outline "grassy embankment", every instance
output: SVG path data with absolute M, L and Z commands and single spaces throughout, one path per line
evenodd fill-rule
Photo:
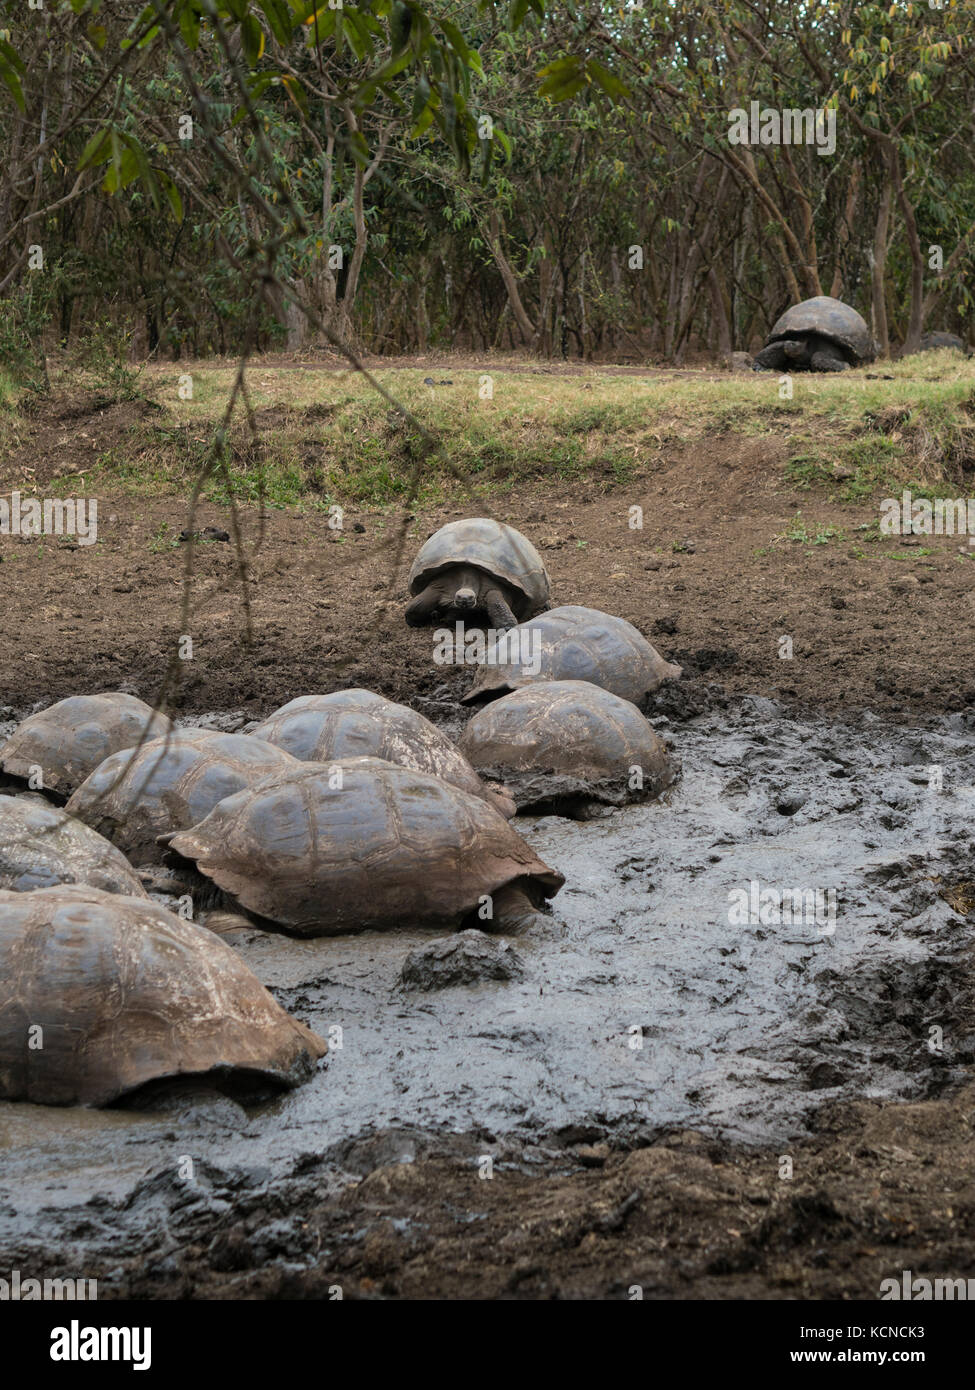
M 460 494 L 495 498 L 527 481 L 593 479 L 602 487 L 624 486 L 654 472 L 675 450 L 701 445 L 717 435 L 776 436 L 783 444 L 783 483 L 842 507 L 909 486 L 918 496 L 968 492 L 975 463 L 975 363 L 952 353 L 933 353 L 836 377 L 794 377 L 794 399 L 779 400 L 777 377 L 769 375 L 613 375 L 607 368 L 578 375 L 509 370 L 493 375 L 493 399 L 481 399 L 477 369 L 436 367 L 433 376 L 453 385 L 424 386 L 424 369 L 375 372 L 387 390 L 442 441 L 442 453 L 430 455 L 422 435 L 361 377 L 345 373 L 268 367 L 257 360 L 246 377 L 256 436 L 239 406 L 227 435 L 223 465 L 208 476 L 201 495 L 213 501 L 236 500 L 304 510 L 340 505 L 381 509 L 405 503 L 422 508 Z M 187 495 L 209 458 L 236 371 L 231 364 L 200 362 L 115 374 L 110 384 L 54 376 L 54 397 L 35 399 L 29 414 L 9 377 L 0 376 L 0 446 L 8 455 L 56 405 L 59 391 L 93 392 L 101 405 L 84 423 L 94 443 L 81 472 L 69 451 L 65 471 L 46 484 L 48 494 L 88 494 Z M 109 443 L 98 447 L 99 422 L 115 416 Z M 179 386 L 186 374 L 192 377 L 192 399 L 180 399 Z M 799 516 L 789 539 L 808 540 Z M 118 412 L 131 412 L 119 430 Z

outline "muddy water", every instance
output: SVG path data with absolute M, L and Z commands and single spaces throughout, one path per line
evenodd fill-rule
M 0 1237 L 120 1248 L 153 1222 L 200 1202 L 218 1210 L 229 1190 L 284 1183 L 314 1165 L 318 1190 L 356 1167 L 356 1144 L 368 1146 L 369 1164 L 413 1157 L 418 1145 L 464 1136 L 473 1153 L 517 1152 L 523 1161 L 580 1140 L 642 1141 L 677 1126 L 750 1143 L 781 1142 L 808 1129 L 821 1102 L 841 1096 L 908 1097 L 933 1093 L 953 1079 L 966 1057 L 956 1022 L 969 1004 L 971 928 L 940 894 L 951 882 L 975 879 L 970 829 L 975 800 L 975 741 L 959 716 L 923 731 L 887 726 L 866 714 L 844 726 L 787 718 L 769 701 L 756 699 L 676 725 L 655 721 L 681 755 L 684 776 L 661 803 L 624 809 L 583 825 L 546 816 L 517 822 L 543 858 L 566 873 L 567 883 L 543 927 L 509 942 L 522 967 L 512 977 L 420 990 L 400 979 L 406 958 L 441 939 L 421 930 L 304 942 L 246 930 L 228 938 L 280 1001 L 334 1042 L 327 1065 L 307 1086 L 247 1112 L 229 1099 L 203 1096 L 164 1113 L 56 1111 L 21 1105 L 0 1105 Z M 819 920 L 777 922 L 766 898 L 765 921 L 730 911 L 754 881 L 757 890 L 819 892 Z M 175 1180 L 190 1158 L 195 1182 Z M 932 789 L 932 768 L 941 768 L 942 790 Z

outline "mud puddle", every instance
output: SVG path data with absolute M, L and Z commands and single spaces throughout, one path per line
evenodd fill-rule
M 963 1075 L 973 1052 L 964 1027 L 970 1005 L 971 924 L 943 895 L 975 878 L 969 825 L 975 801 L 975 744 L 960 715 L 923 730 L 886 725 L 867 713 L 845 724 L 787 717 L 770 701 L 757 698 L 677 724 L 654 720 L 682 758 L 683 776 L 664 801 L 580 824 L 549 817 L 518 820 L 520 830 L 568 880 L 543 928 L 517 939 L 470 935 L 461 952 L 446 950 L 443 935 L 417 931 L 303 942 L 248 930 L 227 938 L 283 1004 L 331 1040 L 329 1063 L 308 1085 L 249 1112 L 224 1097 L 200 1097 L 162 1113 L 57 1111 L 22 1105 L 0 1106 L 0 1240 L 132 1253 L 148 1231 L 204 1208 L 217 1215 L 244 1189 L 270 1189 L 287 1202 L 297 1176 L 312 1170 L 317 1193 L 371 1167 L 443 1148 L 540 1164 L 584 1141 L 639 1146 L 672 1129 L 691 1128 L 729 1142 L 763 1145 L 806 1134 L 822 1102 L 859 1097 L 906 1099 L 933 1095 Z M 806 893 L 804 921 L 776 921 L 775 896 L 789 889 Z

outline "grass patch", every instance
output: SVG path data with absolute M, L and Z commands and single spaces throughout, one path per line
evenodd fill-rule
M 241 407 L 226 435 L 226 474 L 207 479 L 203 495 L 213 501 L 258 501 L 281 507 L 430 505 L 457 496 L 494 496 L 527 481 L 589 482 L 605 490 L 628 484 L 667 463 L 672 455 L 718 434 L 790 438 L 796 450 L 785 466 L 785 482 L 802 493 L 821 489 L 837 502 L 853 504 L 909 486 L 916 492 L 975 470 L 975 365 L 957 354 L 937 353 L 869 371 L 793 379 L 793 399 L 780 401 L 776 375 L 615 375 L 599 372 L 563 376 L 524 369 L 495 373 L 491 399 L 481 399 L 481 371 L 452 367 L 450 387 L 426 387 L 423 369 L 374 372 L 376 377 L 441 443 L 432 453 L 420 429 L 355 373 L 270 368 L 257 360 L 247 371 L 247 392 L 258 432 L 255 440 Z M 121 386 L 142 392 L 161 408 L 134 420 L 120 443 L 117 436 L 83 469 L 90 486 L 147 496 L 186 494 L 211 455 L 237 367 L 218 361 L 152 365 Z M 0 404 L 10 421 L 19 418 L 10 385 L 0 373 Z M 51 495 L 77 490 L 77 473 L 50 485 Z

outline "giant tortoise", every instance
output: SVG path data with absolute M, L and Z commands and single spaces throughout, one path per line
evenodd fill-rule
M 486 615 L 490 627 L 502 631 L 546 608 L 550 595 L 550 582 L 542 560 L 533 545 L 515 528 L 488 518 L 474 518 L 447 523 L 423 544 L 409 573 L 409 592 L 415 596 L 405 612 L 406 623 L 415 627 L 448 617 Z
M 489 650 L 473 686 L 462 698 L 465 703 L 476 703 L 492 699 L 524 686 L 540 682 L 572 680 L 587 681 L 643 707 L 651 694 L 666 680 L 680 676 L 681 668 L 665 661 L 637 629 L 625 620 L 583 606 L 565 605 L 551 610 L 503 634 Z
M 32 787 L 68 797 L 101 762 L 112 753 L 167 734 L 172 727 L 169 718 L 134 696 L 120 692 L 66 698 L 22 721 L 0 751 L 0 769 L 12 776 L 30 781 Z
M 145 891 L 128 861 L 118 849 L 94 830 L 62 809 L 29 794 L 15 797 L 0 794 L 0 891 L 27 891 L 66 884 L 77 883 L 128 896 L 145 897 Z
M 601 804 L 619 806 L 629 801 L 654 799 L 673 781 L 676 773 L 665 746 L 633 703 L 586 681 L 566 680 L 533 684 L 488 704 L 471 718 L 459 742 L 470 761 L 487 776 L 502 777 L 521 811 L 562 814 L 586 820 Z
M 91 887 L 67 886 L 22 893 L 0 892 L 0 1098 L 46 1104 L 104 1106 L 149 1083 L 180 1078 L 204 1079 L 220 1087 L 251 1086 L 258 1080 L 291 1087 L 307 1077 L 326 1050 L 323 1040 L 283 1010 L 234 951 L 215 936 L 150 901 L 110 894 Z
M 484 798 L 507 818 L 514 814 L 514 803 L 501 788 L 488 785 L 480 778 L 450 739 L 419 713 L 365 689 L 353 689 L 326 694 L 299 697 L 287 703 L 254 728 L 250 735 L 267 741 L 303 761 L 323 762 L 360 756 L 372 756 L 439 777 L 466 792 Z
M 536 919 L 537 909 L 563 885 L 564 878 L 544 864 L 510 824 L 484 801 L 432 775 L 364 756 L 328 764 L 308 763 L 226 798 L 199 825 L 166 838 L 172 850 L 189 859 L 240 906 L 266 926 L 277 926 L 299 936 L 323 936 L 372 928 L 382 930 L 423 925 L 520 930 Z
M 851 307 L 829 296 L 817 296 L 788 308 L 775 323 L 762 350 L 754 356 L 753 369 L 757 371 L 789 372 L 799 370 L 833 372 L 871 363 L 877 355 L 877 346 L 864 319 Z
M 269 775 L 299 765 L 288 752 L 252 735 L 232 734 L 196 728 L 181 728 L 139 747 L 122 750 L 105 759 L 71 796 L 66 809 L 102 833 L 141 863 L 158 856 L 157 837 L 198 823 L 225 797 Z
M 922 352 L 942 350 L 953 350 L 972 355 L 965 343 L 959 336 L 945 331 L 931 331 L 922 335 L 917 352 Z

